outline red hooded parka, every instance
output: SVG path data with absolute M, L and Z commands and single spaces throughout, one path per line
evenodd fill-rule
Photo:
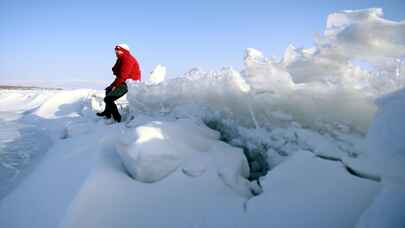
M 129 51 L 124 49 L 119 49 L 124 52 L 123 53 L 123 54 L 119 56 L 115 64 L 112 68 L 113 73 L 116 77 L 115 81 L 109 86 L 113 86 L 116 87 L 120 85 L 126 81 L 128 79 L 137 80 L 141 80 L 141 73 L 139 65 L 136 59 L 131 55 Z

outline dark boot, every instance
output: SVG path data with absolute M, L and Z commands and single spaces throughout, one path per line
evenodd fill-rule
M 115 103 L 113 102 L 112 101 L 110 108 L 111 106 L 111 111 L 112 117 L 113 117 L 115 121 L 120 122 L 121 122 L 121 116 Z
M 112 110 L 113 110 L 115 105 L 113 101 L 110 97 L 106 97 L 104 98 L 105 106 L 105 110 L 103 112 L 95 114 L 98 116 L 104 116 L 108 119 L 110 119 L 112 114 Z
M 96 115 L 101 117 L 106 116 L 106 112 L 104 111 L 102 112 L 100 112 L 96 113 Z
M 95 114 L 98 116 L 103 117 L 103 116 L 107 118 L 107 119 L 111 118 L 111 107 L 110 102 L 106 102 L 105 105 L 105 110 L 103 112 L 99 112 Z
M 111 118 L 111 114 L 105 111 L 97 113 L 96 114 L 97 116 L 102 117 L 106 117 L 107 119 Z
M 118 112 L 117 114 L 113 116 L 114 120 L 118 122 L 121 122 L 121 116 Z

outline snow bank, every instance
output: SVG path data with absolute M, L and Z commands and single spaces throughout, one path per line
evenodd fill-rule
M 366 154 L 357 161 L 348 161 L 349 164 L 369 176 L 376 176 L 382 179 L 383 188 L 372 204 L 360 219 L 357 227 L 405 227 L 405 220 L 401 212 L 405 209 L 405 170 L 404 166 L 405 162 L 405 144 L 404 140 L 405 132 L 405 89 L 401 90 L 378 99 L 377 104 L 379 108 L 376 114 L 367 136 L 368 149 Z
M 183 173 L 189 176 L 196 177 L 204 174 L 207 170 L 214 167 L 219 176 L 224 182 L 227 185 L 243 196 L 248 198 L 252 196 L 252 191 L 248 180 L 249 174 L 249 167 L 242 150 L 219 141 L 219 134 L 203 125 L 200 126 L 187 119 L 181 119 L 173 122 L 153 122 L 137 127 L 132 134 L 127 134 L 123 136 L 123 140 L 117 146 L 117 150 L 127 170 L 133 178 L 139 181 L 150 183 L 160 181 L 170 175 L 177 170 L 182 170 Z
M 68 208 L 93 168 L 97 154 L 104 145 L 105 137 L 99 132 L 106 132 L 106 127 L 102 122 L 98 125 L 93 125 L 91 133 L 85 134 L 78 137 L 55 141 L 54 144 L 36 167 L 18 186 L 15 190 L 6 195 L 0 202 L 0 227 L 16 227 L 48 228 L 57 227 L 64 217 Z M 30 139 L 39 141 L 38 134 Z
M 80 90 L 70 90 L 58 91 L 51 94 L 34 108 L 29 112 L 22 116 L 20 121 L 29 124 L 34 125 L 46 131 L 49 136 L 55 140 L 62 138 L 66 138 L 76 134 L 84 133 L 89 130 L 88 126 L 79 127 L 80 123 L 84 121 L 86 126 L 88 121 L 97 119 L 94 113 L 103 109 L 103 96 L 101 91 L 98 92 L 94 90 L 84 89 Z
M 0 112 L 18 112 L 29 111 L 37 107 L 50 97 L 54 95 L 57 91 L 43 90 L 2 90 L 0 94 Z
M 247 218 L 242 227 L 276 227 L 280 228 L 287 227 L 334 227 L 338 228 L 345 227 L 354 227 L 361 213 L 368 207 L 380 188 L 378 183 L 352 176 L 345 169 L 339 162 L 330 161 L 315 157 L 311 152 L 305 151 L 298 151 L 286 161 L 272 170 L 264 179 L 262 183 L 265 190 L 264 193 L 250 200 L 247 209 Z
M 370 159 L 376 161 L 379 165 L 374 168 L 381 173 L 383 178 L 392 178 L 398 181 L 405 183 L 405 175 L 404 171 L 405 157 L 405 143 L 403 139 L 405 135 L 405 122 L 404 118 L 405 114 L 405 89 L 401 90 L 378 99 L 377 104 L 379 108 L 370 127 L 367 137 L 367 141 L 368 147 L 367 154 Z
M 0 200 L 18 185 L 23 178 L 31 171 L 35 164 L 42 156 L 52 143 L 49 136 L 40 128 L 34 125 L 20 121 L 24 116 L 29 114 L 44 102 L 48 97 L 53 95 L 56 91 L 42 90 L 0 90 Z
M 344 160 L 350 167 L 366 175 L 387 181 L 398 183 L 405 183 L 404 169 L 403 165 L 405 162 L 405 144 L 402 140 L 405 134 L 405 122 L 403 118 L 405 111 L 404 107 L 405 103 L 405 89 L 403 89 L 379 98 L 376 102 L 379 108 L 369 129 L 366 140 L 367 144 L 367 151 L 358 159 L 350 159 L 348 158 Z
M 66 117 L 78 117 L 82 114 L 80 112 L 84 107 L 84 102 L 86 98 L 90 97 L 91 93 L 93 93 L 96 91 L 88 90 L 76 90 L 72 91 L 62 91 L 55 94 L 45 101 L 34 113 L 36 115 L 42 118 L 51 119 Z

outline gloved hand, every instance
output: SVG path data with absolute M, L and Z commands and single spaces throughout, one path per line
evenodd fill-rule
M 109 86 L 105 88 L 106 94 L 110 93 L 111 91 L 115 90 L 116 87 L 114 86 Z

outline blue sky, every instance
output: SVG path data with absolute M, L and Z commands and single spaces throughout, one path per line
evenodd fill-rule
M 77 81 L 86 81 L 82 86 L 97 88 L 102 88 L 103 84 L 112 81 L 114 77 L 111 72 L 111 67 L 115 60 L 113 48 L 115 43 L 122 42 L 128 43 L 139 61 L 145 80 L 156 63 L 167 66 L 169 77 L 179 76 L 192 67 L 200 67 L 206 70 L 211 70 L 226 66 L 242 67 L 244 49 L 250 47 L 256 48 L 262 51 L 268 56 L 281 56 L 290 42 L 299 47 L 311 47 L 315 33 L 323 33 L 327 15 L 333 12 L 348 9 L 360 9 L 374 7 L 382 7 L 386 18 L 399 21 L 405 19 L 405 1 L 401 0 L 372 1 L 358 0 L 314 1 L 254 1 L 214 1 L 210 0 L 200 1 L 101 1 L 60 1 L 0 0 L 0 84 L 12 81 L 22 81 L 22 84 L 37 83 L 62 86 Z

